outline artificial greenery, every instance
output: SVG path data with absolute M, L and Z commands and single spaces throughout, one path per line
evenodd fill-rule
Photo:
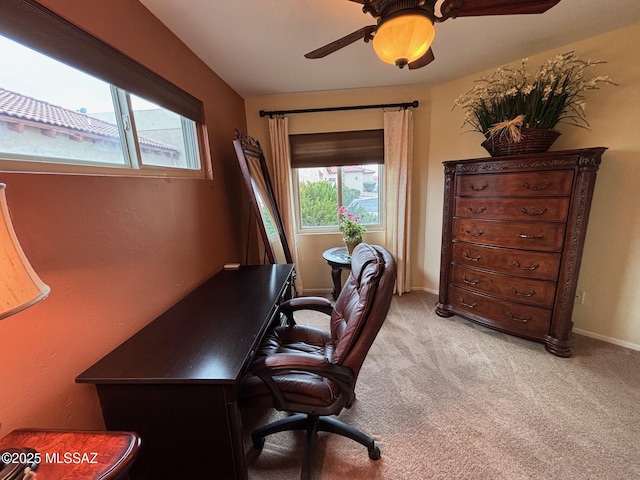
M 462 108 L 465 112 L 465 124 L 469 124 L 473 130 L 482 133 L 488 138 L 494 135 L 508 133 L 515 141 L 519 141 L 520 127 L 531 128 L 550 129 L 560 122 L 565 122 L 576 126 L 587 127 L 585 93 L 590 90 L 598 89 L 601 84 L 616 85 L 606 76 L 586 77 L 585 72 L 588 68 L 604 63 L 600 61 L 580 60 L 573 51 L 550 58 L 536 72 L 532 74 L 528 72 L 528 59 L 523 59 L 518 67 L 501 66 L 490 76 L 479 79 L 471 90 L 457 98 L 454 105 Z

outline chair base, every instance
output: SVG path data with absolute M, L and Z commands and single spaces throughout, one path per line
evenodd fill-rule
M 307 414 L 296 414 L 256 429 L 251 433 L 254 448 L 261 449 L 264 445 L 266 436 L 283 431 L 296 430 L 302 430 L 306 432 L 301 479 L 306 480 L 310 479 L 311 462 L 318 432 L 323 431 L 338 434 L 354 440 L 367 448 L 369 456 L 372 460 L 380 459 L 380 449 L 375 443 L 374 439 L 351 426 L 332 417 Z

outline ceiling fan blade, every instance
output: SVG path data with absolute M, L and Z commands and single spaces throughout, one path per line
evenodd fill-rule
M 371 25 L 362 28 L 346 36 L 332 42 L 309 53 L 305 54 L 305 57 L 311 59 L 315 59 L 324 57 L 361 39 L 365 39 L 365 41 L 369 41 L 373 33 L 377 27 L 376 25 Z
M 436 59 L 431 48 L 429 48 L 425 54 L 421 57 L 414 61 L 408 64 L 408 68 L 411 70 L 421 68 L 429 64 Z
M 558 4 L 561 0 L 445 0 L 441 7 L 442 16 L 449 17 L 479 16 L 502 15 L 529 14 L 541 14 Z

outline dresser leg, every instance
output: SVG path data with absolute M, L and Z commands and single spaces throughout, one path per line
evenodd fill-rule
M 570 342 L 557 340 L 558 339 L 550 339 L 545 342 L 545 347 L 548 352 L 552 354 L 560 357 L 567 358 L 572 356 L 572 347 Z
M 445 306 L 440 303 L 436 303 L 436 314 L 441 317 L 447 318 L 453 316 L 454 314 L 448 310 Z

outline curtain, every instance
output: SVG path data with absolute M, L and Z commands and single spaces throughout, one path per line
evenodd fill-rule
M 290 248 L 293 261 L 296 265 L 299 265 L 298 256 L 298 248 L 295 235 L 292 197 L 290 159 L 288 127 L 288 121 L 287 117 L 277 116 L 269 119 L 269 125 L 273 172 L 273 187 L 276 200 L 282 219 L 286 237 Z M 296 270 L 295 287 L 297 292 L 303 293 L 302 279 L 299 270 Z
M 410 252 L 411 228 L 411 196 L 413 145 L 413 111 L 408 109 L 384 113 L 384 135 L 386 190 L 386 224 L 387 230 L 386 247 L 395 258 L 397 263 L 397 277 L 395 291 L 400 295 L 410 290 L 410 269 L 411 265 Z

